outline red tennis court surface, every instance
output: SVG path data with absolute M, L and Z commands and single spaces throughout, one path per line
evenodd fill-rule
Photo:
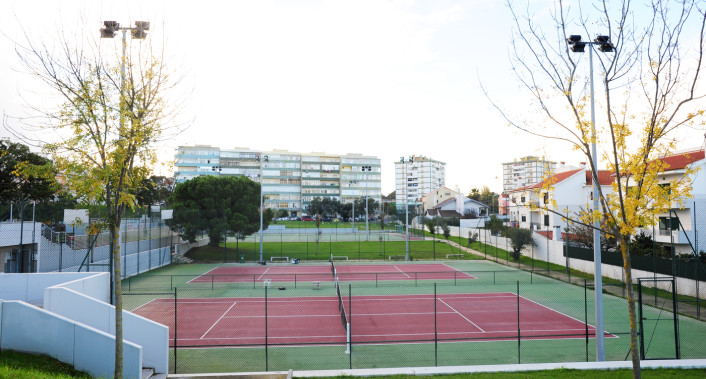
M 486 294 L 450 294 L 434 296 L 424 295 L 375 296 L 353 296 L 349 308 L 348 297 L 343 297 L 351 328 L 352 343 L 432 342 L 435 337 L 435 328 L 439 340 L 504 340 L 517 339 L 518 327 L 518 296 L 512 293 L 490 293 Z M 265 300 L 261 298 L 178 299 L 178 322 L 177 334 L 179 346 L 203 346 L 265 344 Z M 338 308 L 338 297 L 269 298 L 267 305 L 267 344 L 346 344 L 346 334 Z M 578 320 L 523 297 L 519 297 L 519 331 L 523 339 L 548 339 L 585 338 L 586 332 L 591 337 L 595 336 L 595 329 Z M 156 299 L 133 311 L 138 314 L 170 327 L 170 345 L 174 342 L 174 299 Z
M 192 280 L 188 283 L 201 283 L 260 282 L 267 280 L 273 282 L 334 281 L 330 265 L 309 266 L 305 265 L 270 265 L 268 266 L 219 266 Z M 396 280 L 431 280 L 454 279 L 476 279 L 475 277 L 444 264 L 382 264 L 378 265 L 337 265 L 336 268 L 339 281 Z

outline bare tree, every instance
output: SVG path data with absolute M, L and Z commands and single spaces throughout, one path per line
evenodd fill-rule
M 702 75 L 706 13 L 704 4 L 695 0 L 673 1 L 668 0 L 571 2 L 558 0 L 548 16 L 551 31 L 547 33 L 536 21 L 545 15 L 533 14 L 530 8 L 523 10 L 514 1 L 507 1 L 515 28 L 510 49 L 511 62 L 518 81 L 529 93 L 537 110 L 545 119 L 541 126 L 520 120 L 521 116 L 512 115 L 486 91 L 486 96 L 512 126 L 531 134 L 566 143 L 586 156 L 594 175 L 594 184 L 598 179 L 592 146 L 595 141 L 599 146 L 598 158 L 618 177 L 610 191 L 599 190 L 600 209 L 591 209 L 592 222 L 603 221 L 608 233 L 615 236 L 623 256 L 626 282 L 632 284 L 631 265 L 627 247 L 637 228 L 654 222 L 655 216 L 691 194 L 691 184 L 683 180 L 672 181 L 668 191 L 659 186 L 658 174 L 669 167 L 659 159 L 674 152 L 676 133 L 684 128 L 704 128 L 703 98 L 706 92 Z M 589 65 L 580 61 L 584 55 L 575 54 L 566 38 L 578 34 L 585 36 L 605 35 L 608 39 L 596 39 L 597 46 L 590 42 L 584 48 L 603 51 L 595 54 L 600 78 L 599 94 L 591 100 L 584 74 Z M 637 344 L 635 302 L 632 286 L 628 285 L 627 297 L 631 332 L 630 340 L 634 377 L 641 377 Z M 594 126 L 591 120 L 589 104 L 593 99 L 601 107 Z M 595 125 L 596 137 L 591 131 Z
M 153 54 L 151 39 L 134 41 L 120 55 L 112 44 L 98 38 L 97 25 L 90 25 L 91 35 L 68 36 L 59 31 L 56 43 L 46 41 L 34 42 L 25 34 L 25 44 L 18 44 L 17 54 L 25 70 L 42 83 L 57 100 L 58 108 L 37 104 L 29 104 L 34 112 L 28 117 L 11 118 L 20 126 L 5 124 L 17 136 L 25 140 L 37 136 L 34 142 L 42 146 L 44 151 L 54 159 L 64 185 L 83 202 L 105 204 L 107 211 L 106 217 L 93 225 L 110 231 L 112 243 L 112 294 L 115 307 L 115 377 L 122 377 L 123 356 L 122 301 L 119 228 L 125 209 L 136 205 L 135 193 L 143 181 L 148 178 L 156 161 L 154 146 L 161 140 L 173 136 L 182 126 L 176 123 L 178 104 L 166 96 L 181 82 L 165 65 L 163 56 Z

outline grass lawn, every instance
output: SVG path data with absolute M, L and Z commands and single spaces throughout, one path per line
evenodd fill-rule
M 91 378 L 89 374 L 75 370 L 72 366 L 47 356 L 15 352 L 15 351 L 4 350 L 0 352 L 0 378 L 30 378 L 34 379 L 53 378 Z
M 339 256 L 346 256 L 352 260 L 389 260 L 390 255 L 403 256 L 407 253 L 405 241 L 331 241 L 323 239 L 318 243 L 313 241 L 305 242 L 264 242 L 263 247 L 263 255 L 265 260 L 270 260 L 270 257 L 280 257 L 299 258 L 306 261 L 326 261 L 330 259 L 330 255 Z M 259 254 L 260 244 L 256 242 L 228 242 L 227 246 L 206 246 L 193 249 L 186 255 L 197 262 L 239 262 L 242 256 L 247 261 L 259 261 Z M 481 258 L 471 254 L 465 254 L 447 243 L 429 240 L 430 241 L 410 241 L 410 256 L 412 260 L 428 260 L 443 259 L 476 260 Z

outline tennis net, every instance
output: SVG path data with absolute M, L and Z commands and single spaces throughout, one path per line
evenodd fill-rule
M 345 311 L 345 308 L 341 293 L 340 286 L 340 285 L 337 278 L 335 280 L 335 286 L 338 299 L 339 311 L 341 315 L 341 318 L 342 324 L 345 330 L 349 329 L 348 328 L 348 320 L 347 315 Z

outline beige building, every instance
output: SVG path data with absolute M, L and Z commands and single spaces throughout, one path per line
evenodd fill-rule
M 418 206 L 422 205 L 422 197 L 426 194 L 440 187 L 445 185 L 445 167 L 446 163 L 423 156 L 417 156 L 413 155 L 410 162 L 406 156 L 404 163 L 399 161 L 395 162 L 395 179 L 396 201 L 397 207 L 404 207 L 405 201 L 411 206 Z
M 218 147 L 197 145 L 195 146 L 180 146 L 177 150 L 174 176 L 177 183 L 183 182 L 192 178 L 205 175 L 231 175 L 246 176 L 255 181 L 262 182 L 265 208 L 288 211 L 291 216 L 301 216 L 303 211 L 315 197 L 326 198 L 334 198 L 347 204 L 358 198 L 370 197 L 379 202 L 381 197 L 381 166 L 378 157 L 356 154 L 339 155 L 321 152 L 303 153 L 280 150 L 261 151 L 245 148 L 222 149 Z
M 549 161 L 544 157 L 526 156 L 507 163 L 503 163 L 503 192 L 506 193 L 513 190 L 541 182 L 545 177 L 556 170 L 556 162 Z

